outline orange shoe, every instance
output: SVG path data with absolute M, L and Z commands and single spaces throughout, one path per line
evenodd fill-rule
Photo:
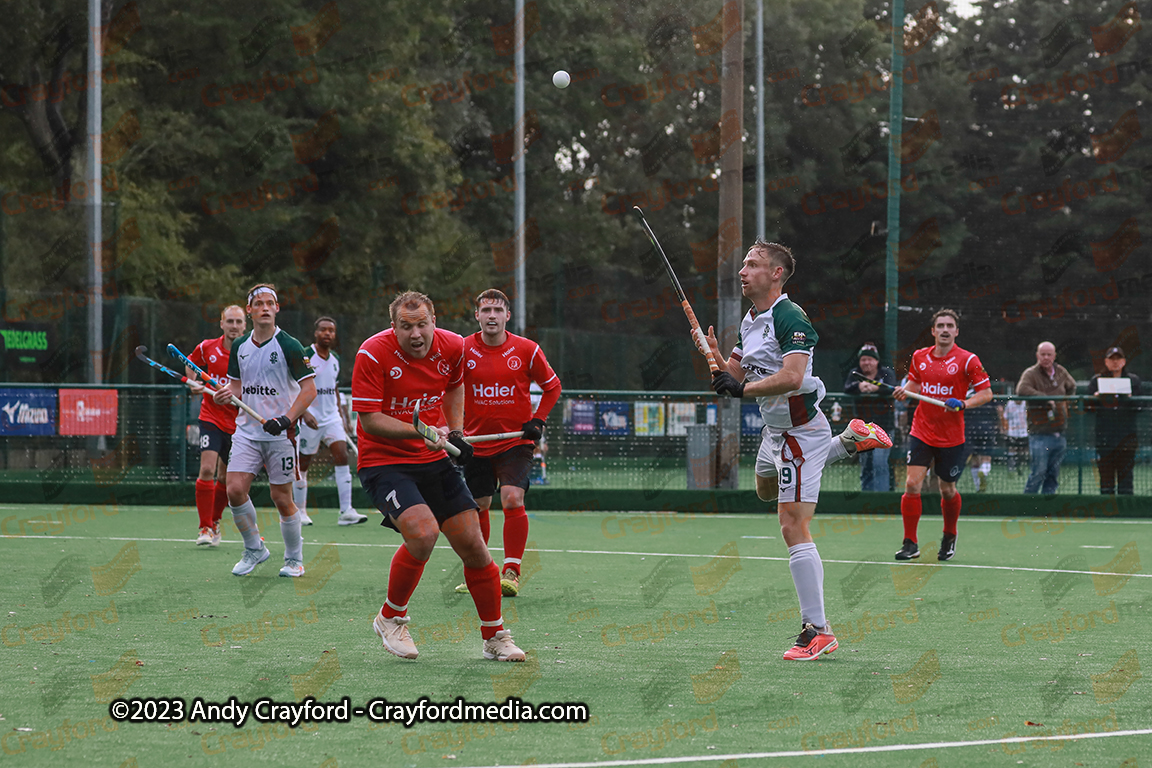
M 846 445 L 855 444 L 857 453 L 879 448 L 891 448 L 893 444 L 891 439 L 883 429 L 874 423 L 866 423 L 859 419 L 853 419 L 839 437 Z
M 802 631 L 798 637 L 794 646 L 784 653 L 783 660 L 810 660 L 815 659 L 824 654 L 828 654 L 838 649 L 838 642 L 832 633 L 830 625 L 825 628 L 825 632 L 820 632 L 809 622 L 803 626 Z

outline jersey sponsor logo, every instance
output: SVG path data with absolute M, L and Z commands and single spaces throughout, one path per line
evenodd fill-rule
M 764 368 L 749 363 L 745 363 L 740 366 L 745 370 L 756 373 L 764 377 L 771 375 L 771 372 Z
M 242 394 L 247 395 L 269 396 L 274 397 L 280 395 L 276 388 L 263 385 L 248 385 L 243 387 Z
M 451 371 L 451 367 L 446 360 L 440 360 L 437 364 L 437 369 L 441 375 L 445 376 L 449 375 Z
M 795 331 L 792 336 L 792 344 L 802 344 L 806 343 L 806 333 L 801 331 Z
M 924 385 L 922 391 L 927 394 L 934 395 L 951 395 L 953 391 L 953 386 L 929 383 Z
M 505 385 L 483 384 L 476 384 L 472 386 L 473 397 L 478 398 L 509 397 L 515 394 L 515 387 Z
M 522 365 L 522 361 L 517 357 L 510 357 L 507 361 L 508 368 L 514 371 L 520 369 Z
M 401 398 L 392 396 L 391 401 L 390 410 L 395 411 L 412 411 L 417 403 L 420 403 L 422 412 L 438 406 L 442 399 L 440 395 L 431 396 L 423 395 L 419 397 L 410 398 L 406 396 Z
M 467 368 L 470 370 L 474 370 L 478 363 L 474 360 L 468 360 L 466 363 Z
M 399 379 L 403 373 L 402 369 L 398 366 L 395 366 L 390 369 L 389 374 L 392 379 Z
M 317 388 L 317 396 L 323 396 L 328 395 L 335 396 L 337 392 L 336 386 L 329 388 Z

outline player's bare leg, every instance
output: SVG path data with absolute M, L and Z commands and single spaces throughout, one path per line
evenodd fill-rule
M 480 530 L 477 509 L 463 512 L 448 519 L 442 524 L 442 531 L 463 563 L 466 582 L 480 618 L 481 633 L 484 640 L 483 652 L 484 658 L 502 661 L 525 661 L 525 654 L 512 642 L 511 633 L 503 627 L 501 608 L 500 576 L 498 568 L 492 560 Z
M 404 540 L 392 559 L 389 574 L 386 600 L 380 612 L 374 617 L 373 628 L 387 651 L 402 658 L 416 659 L 418 651 L 406 626 L 410 619 L 407 614 L 408 603 L 421 578 L 426 563 L 433 551 L 439 535 L 439 526 L 430 508 L 425 504 L 418 504 L 404 510 L 394 521 Z
M 515 596 L 519 593 L 520 568 L 526 546 L 529 525 L 524 503 L 525 492 L 522 488 L 512 485 L 502 485 L 500 490 L 504 520 L 503 536 L 504 560 L 501 579 L 502 595 L 510 597 Z
M 901 549 L 895 555 L 896 560 L 910 560 L 920 557 L 918 545 L 917 532 L 918 523 L 922 513 L 921 496 L 921 490 L 928 468 L 924 466 L 918 466 L 908 465 L 904 494 L 901 498 L 901 512 L 904 530 L 904 537 Z
M 795 645 L 784 654 L 785 660 L 810 660 L 834 651 L 839 647 L 825 616 L 823 590 L 823 566 L 810 532 L 810 522 L 815 513 L 816 504 L 808 502 L 779 503 L 778 510 L 782 534 L 790 555 L 789 565 L 800 604 L 803 629 Z
M 244 552 L 241 559 L 232 570 L 233 574 L 240 576 L 247 575 L 260 563 L 268 559 L 270 553 L 264 545 L 258 529 L 256 511 L 249 494 L 254 475 L 246 472 L 228 472 L 226 480 L 228 499 L 235 525 L 244 542 Z

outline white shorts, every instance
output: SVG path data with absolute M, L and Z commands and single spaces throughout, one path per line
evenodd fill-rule
M 325 424 L 321 424 L 315 429 L 311 429 L 302 421 L 298 423 L 298 444 L 300 454 L 315 455 L 323 444 L 329 446 L 336 442 L 348 442 L 348 438 L 341 420 L 337 420 Z
M 238 433 L 234 436 L 228 466 L 228 472 L 244 472 L 258 475 L 261 468 L 266 468 L 270 485 L 280 485 L 290 483 L 297 479 L 297 457 L 296 446 L 285 437 L 264 441 L 255 441 Z
M 818 410 L 816 418 L 804 425 L 781 430 L 765 426 L 762 431 L 762 440 L 756 461 L 756 475 L 766 477 L 777 476 L 780 503 L 801 502 L 816 503 L 819 495 L 822 474 L 830 449 L 831 429 L 824 414 Z

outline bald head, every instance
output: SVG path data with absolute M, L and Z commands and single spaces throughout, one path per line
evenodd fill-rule
M 1056 350 L 1054 344 L 1046 341 L 1040 343 L 1037 348 L 1036 353 L 1037 363 L 1046 370 L 1050 370 L 1054 364 L 1056 357 Z

